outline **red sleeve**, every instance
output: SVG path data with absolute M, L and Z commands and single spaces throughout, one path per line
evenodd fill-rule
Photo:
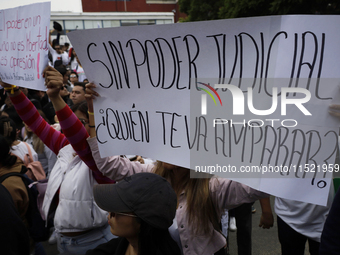
M 67 105 L 61 110 L 56 112 L 59 122 L 64 133 L 70 143 L 76 152 L 86 165 L 93 171 L 93 175 L 97 182 L 101 184 L 106 183 L 114 183 L 114 181 L 102 175 L 97 166 L 93 158 L 92 153 L 86 139 L 89 137 L 88 133 L 83 125 L 76 116 Z
M 47 123 L 41 116 L 35 107 L 27 97 L 21 92 L 18 96 L 12 97 L 11 96 L 11 100 L 17 112 L 21 118 L 30 128 L 44 143 L 47 146 L 57 155 L 60 149 L 67 145 L 69 143 L 65 136 L 60 132 L 56 130 Z

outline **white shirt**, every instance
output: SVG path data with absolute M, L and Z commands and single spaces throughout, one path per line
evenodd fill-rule
M 62 64 L 66 66 L 69 62 L 69 58 L 67 53 L 65 52 L 61 54 L 58 54 L 55 49 L 54 50 L 50 44 L 47 44 L 49 49 L 50 54 L 51 52 L 52 58 L 52 66 L 54 66 L 55 61 L 58 60 L 62 60 Z
M 29 154 L 28 150 L 26 146 L 23 142 L 19 141 L 19 144 L 11 146 L 11 152 L 21 159 L 24 163 L 25 161 L 24 159 L 25 155 Z M 30 144 L 27 145 L 30 147 L 32 155 L 34 161 L 38 161 L 38 156 L 36 152 Z
M 85 74 L 84 69 L 78 64 L 76 67 L 75 71 L 77 72 L 78 76 L 78 80 L 79 82 L 83 82 L 85 78 L 86 79 L 87 78 Z
M 64 232 L 77 232 L 102 227 L 108 224 L 107 213 L 98 207 L 94 200 L 93 193 L 93 186 L 97 184 L 97 183 L 93 176 L 91 171 L 88 167 L 75 153 L 70 143 L 60 150 L 54 167 L 51 172 L 43 203 L 43 210 L 46 218 L 49 214 L 50 208 L 55 194 L 59 192 L 59 201 L 54 218 L 54 225 L 56 230 L 61 233 Z
M 327 206 L 323 206 L 290 200 L 276 197 L 274 206 L 276 214 L 287 224 L 297 232 L 315 241 L 320 242 L 322 230 L 329 211 L 331 205 L 333 200 L 334 190 L 333 184 L 332 186 L 331 184 L 329 197 L 327 202 Z

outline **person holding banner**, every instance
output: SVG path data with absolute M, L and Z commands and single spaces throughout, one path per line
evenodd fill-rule
M 339 254 L 340 248 L 340 230 L 339 232 L 340 226 L 340 190 L 338 190 L 336 194 L 332 205 L 330 209 L 329 214 L 325 222 L 321 237 L 319 252 L 320 255 L 324 255 L 325 254 L 330 255 L 334 255 Z
M 153 172 L 167 179 L 177 194 L 178 204 L 174 221 L 169 230 L 174 240 L 177 240 L 183 254 L 198 254 L 202 255 L 223 254 L 226 243 L 225 237 L 221 234 L 219 221 L 225 209 L 232 209 L 244 203 L 249 203 L 259 199 L 268 197 L 268 194 L 253 189 L 247 186 L 237 182 L 222 178 L 190 178 L 190 170 L 182 167 L 163 162 L 158 161 L 155 166 L 142 164 L 128 160 L 119 156 L 113 156 L 105 158 L 100 157 L 94 124 L 93 103 L 92 99 L 99 95 L 93 90 L 95 84 L 87 84 L 86 95 L 89 104 L 90 120 L 90 137 L 88 141 L 92 151 L 93 157 L 98 167 L 103 174 L 119 182 L 126 177 L 142 172 Z
M 329 232 L 334 226 L 332 221 L 331 225 L 329 222 L 334 220 L 334 212 L 329 212 L 332 206 L 336 208 L 333 201 L 334 193 L 334 187 L 331 185 L 326 206 L 324 206 L 297 201 L 276 197 L 274 207 L 277 217 L 278 233 L 282 254 L 287 255 L 293 254 L 302 255 L 304 254 L 307 241 L 310 255 L 327 254 L 339 254 L 339 249 L 336 250 L 336 253 L 332 253 L 334 243 L 339 243 L 339 238 L 334 242 L 332 235 L 336 233 Z M 340 112 L 339 114 L 340 105 L 329 105 L 329 114 L 340 119 Z M 331 250 L 326 251 L 325 246 L 320 247 L 320 243 L 324 240 L 326 235 L 333 243 L 329 247 Z M 323 234 L 323 229 L 328 229 L 329 233 Z M 329 220 L 330 215 L 331 215 L 331 219 Z
M 311 255 L 318 255 L 321 235 L 324 224 L 327 217 L 332 200 L 333 195 L 329 195 L 327 206 L 323 206 L 285 199 L 276 197 L 274 207 L 277 217 L 278 235 L 281 246 L 282 255 L 289 255 L 293 254 L 300 255 L 304 255 L 307 241 L 308 243 L 308 250 Z
M 30 128 L 58 157 L 57 161 L 51 172 L 44 200 L 43 209 L 46 217 L 56 208 L 54 219 L 54 225 L 57 232 L 57 239 L 58 249 L 61 253 L 68 252 L 75 254 L 85 254 L 86 251 L 110 240 L 113 238 L 107 220 L 107 213 L 99 208 L 94 201 L 92 189 L 95 184 L 100 183 L 113 183 L 113 181 L 104 177 L 99 171 L 95 164 L 90 151 L 86 142 L 88 135 L 85 128 L 88 128 L 87 111 L 86 102 L 85 105 L 85 112 L 80 105 L 74 109 L 75 115 L 60 96 L 59 92 L 63 85 L 63 78 L 61 74 L 52 67 L 47 67 L 44 71 L 44 75 L 47 88 L 47 93 L 54 106 L 64 134 L 56 130 L 52 127 L 42 118 L 33 105 L 23 93 L 15 86 L 4 83 L 0 83 L 7 90 L 16 109 L 23 120 Z M 74 145 L 73 149 L 70 143 Z
M 340 177 L 335 173 L 333 177 L 334 184 L 334 188 L 336 193 L 328 215 L 323 228 L 320 243 L 319 255 L 334 255 L 339 254 L 340 248 L 340 217 L 340 190 L 336 183 Z M 330 106 L 330 109 L 329 113 L 334 116 L 340 119 L 340 104 L 335 104 Z M 335 164 L 339 164 L 339 158 L 337 157 Z

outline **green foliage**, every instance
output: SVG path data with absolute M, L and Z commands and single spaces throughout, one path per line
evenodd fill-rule
M 270 5 L 270 1 L 266 0 L 223 0 L 224 4 L 222 8 L 220 9 L 219 14 L 219 18 L 231 18 L 242 17 L 259 16 L 270 15 L 269 11 Z
M 271 5 L 270 12 L 273 14 L 283 15 L 284 14 L 339 14 L 340 8 L 340 0 L 333 1 L 317 0 L 308 0 L 310 1 L 304 0 L 272 0 Z
M 188 15 L 184 21 L 192 21 L 207 20 L 231 18 L 257 16 L 274 15 L 297 14 L 340 14 L 340 0 L 327 1 L 323 0 L 179 0 L 180 11 Z
M 191 21 L 210 20 L 214 20 L 219 18 L 218 13 L 219 13 L 219 9 L 223 6 L 223 0 L 179 0 L 180 11 L 188 15 L 185 21 Z

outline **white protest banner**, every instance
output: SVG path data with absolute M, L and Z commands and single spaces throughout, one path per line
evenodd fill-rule
M 0 10 L 0 51 L 1 55 L 0 62 L 0 78 L 5 82 L 19 86 L 40 90 L 45 90 L 42 72 L 48 62 L 49 27 L 50 19 L 50 2 L 46 2 L 22 6 L 15 8 Z
M 326 203 L 331 181 L 332 171 L 339 171 L 338 166 L 334 167 L 338 144 L 338 120 L 328 114 L 328 106 L 339 98 L 339 51 L 340 35 L 338 25 L 340 16 L 285 16 L 249 18 L 151 26 L 143 26 L 75 31 L 68 34 L 88 78 L 97 85 L 97 91 L 101 96 L 95 103 L 96 132 L 102 156 L 129 154 L 142 155 L 192 169 L 198 172 L 208 172 L 227 178 L 234 179 L 271 194 L 285 198 L 320 204 Z M 285 183 L 286 190 L 276 183 L 278 179 Z

